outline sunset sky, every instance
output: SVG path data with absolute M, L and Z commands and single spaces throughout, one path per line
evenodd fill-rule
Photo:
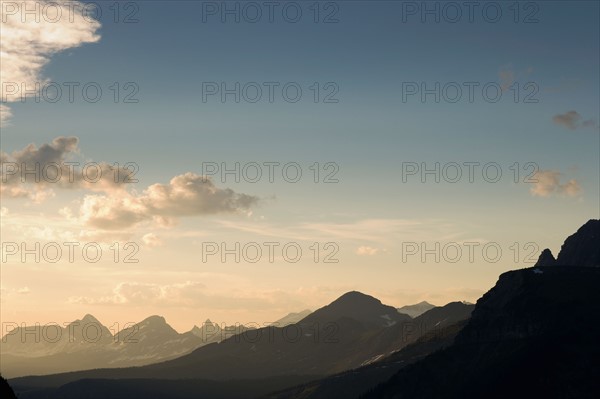
M 132 322 L 159 313 L 180 333 L 207 319 L 226 323 L 271 322 L 290 312 L 321 307 L 349 290 L 359 290 L 396 307 L 426 300 L 438 306 L 454 300 L 476 301 L 507 270 L 530 266 L 545 247 L 556 255 L 564 239 L 588 220 L 600 217 L 599 50 L 598 1 L 542 1 L 516 14 L 501 2 L 502 17 L 494 24 L 477 9 L 470 23 L 465 10 L 459 23 L 410 13 L 406 2 L 380 1 L 319 2 L 296 2 L 303 15 L 296 21 L 277 7 L 270 22 L 262 1 L 263 19 L 252 24 L 253 9 L 237 21 L 218 7 L 235 7 L 236 2 L 135 1 L 115 14 L 110 2 L 93 3 L 103 14 L 95 21 L 78 14 L 70 21 L 66 11 L 56 23 L 23 15 L 18 3 L 2 0 L 1 63 L 2 103 L 1 322 L 33 323 L 68 322 L 90 312 L 105 324 Z M 105 173 L 98 182 L 89 182 L 75 165 L 73 182 L 23 181 L 9 165 L 52 164 L 99 165 Z M 263 253 L 256 263 L 203 253 L 214 243 L 232 248 L 257 242 Z M 14 243 L 31 248 L 56 242 L 64 251 L 56 264 L 14 252 Z M 236 162 L 250 174 L 236 182 L 235 175 L 203 177 L 214 164 L 233 169 Z M 207 94 L 224 81 L 230 90 L 238 82 L 249 89 L 236 103 L 233 95 Z M 436 103 L 434 95 L 407 95 L 407 90 L 423 84 L 448 88 Z M 434 248 L 436 244 L 449 250 L 437 263 L 433 255 L 406 254 L 416 246 Z M 87 243 L 100 243 L 103 257 L 95 263 L 84 260 L 81 249 Z M 115 182 L 113 164 L 136 166 L 135 183 L 124 182 L 125 168 Z M 434 175 L 406 174 L 415 166 L 433 169 L 438 162 L 445 172 L 437 183 Z M 303 90 L 298 102 L 286 101 L 281 88 L 290 82 Z M 21 101 L 20 87 L 34 88 L 37 81 L 46 91 L 37 103 L 33 94 Z M 481 94 L 484 85 L 501 88 L 501 98 L 494 103 Z M 503 251 L 499 259 L 488 260 L 481 247 L 490 242 Z M 285 245 L 302 248 L 302 256 L 295 264 L 285 257 Z M 71 263 L 64 242 L 80 243 Z M 263 88 L 263 97 L 255 102 L 247 101 L 256 92 L 250 81 Z M 85 101 L 96 86 L 103 90 L 97 102 Z M 465 82 L 476 82 L 473 101 L 469 101 Z M 275 82 L 273 102 L 269 101 L 266 82 Z M 262 166 L 262 178 L 252 183 L 256 163 Z M 457 85 L 463 88 L 463 98 L 452 103 Z M 65 82 L 75 82 L 72 103 Z M 53 103 L 56 85 L 63 88 L 62 97 Z M 273 243 L 274 259 L 270 260 L 266 243 Z M 453 182 L 457 165 L 461 166 L 462 177 Z M 133 251 L 137 264 L 123 261 Z M 274 169 L 273 182 L 268 176 L 270 162 Z M 298 167 L 303 177 L 293 183 Z M 469 260 L 468 247 L 474 248 L 474 258 Z M 456 247 L 463 253 L 453 262 Z M 493 182 L 498 167 L 503 175 Z M 486 163 L 494 167 L 482 175 Z M 469 163 L 475 169 L 470 182 Z

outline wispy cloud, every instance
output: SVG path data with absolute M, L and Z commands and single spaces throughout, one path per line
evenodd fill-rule
M 599 126 L 597 122 L 592 119 L 584 120 L 582 122 L 582 116 L 576 111 L 572 110 L 562 114 L 558 114 L 553 117 L 553 122 L 558 125 L 562 126 L 568 129 L 573 130 L 584 128 L 598 129 Z
M 511 63 L 507 65 L 503 66 L 499 69 L 498 74 L 499 83 L 503 91 L 507 90 L 519 79 L 525 79 L 533 72 L 533 68 L 530 67 L 524 70 L 520 71 L 516 71 Z
M 356 253 L 357 255 L 364 256 L 372 256 L 378 254 L 380 251 L 380 249 L 369 246 L 361 246 L 357 248 Z
M 225 294 L 210 288 L 210 284 L 192 280 L 179 283 L 164 284 L 135 282 L 126 282 L 120 283 L 106 296 L 76 296 L 67 298 L 70 304 L 91 305 L 119 305 L 169 307 L 183 307 L 241 310 L 287 309 L 301 309 L 307 307 L 307 302 L 314 306 L 316 292 L 321 292 L 320 299 L 322 304 L 326 303 L 325 296 L 328 300 L 330 296 L 318 289 L 308 289 L 303 288 L 293 291 L 279 289 L 259 290 L 244 286 L 230 287 Z M 344 291 L 336 290 L 340 294 Z
M 337 241 L 352 242 L 364 247 L 377 248 L 384 246 L 393 246 L 402 241 L 420 241 L 458 239 L 464 235 L 458 226 L 443 220 L 418 220 L 389 218 L 389 219 L 368 218 L 344 222 L 309 222 L 281 225 L 262 220 L 250 220 L 232 221 L 224 220 L 217 222 L 229 230 L 236 230 L 258 236 L 299 241 Z

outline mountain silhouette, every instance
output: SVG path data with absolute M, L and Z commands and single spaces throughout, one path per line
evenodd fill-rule
M 10 379 L 16 392 L 26 392 L 30 399 L 50 397 L 79 398 L 131 397 L 160 398 L 247 398 L 259 396 L 272 399 L 309 399 L 342 397 L 346 399 L 437 398 L 595 398 L 600 390 L 600 342 L 600 320 L 596 317 L 600 312 L 600 267 L 596 267 L 598 246 L 597 221 L 592 219 L 565 241 L 554 265 L 549 251 L 540 255 L 543 265 L 502 273 L 495 285 L 473 305 L 461 301 L 433 308 L 414 318 L 402 313 L 371 296 L 355 291 L 346 294 L 295 323 L 283 328 L 272 326 L 244 332 L 217 343 L 206 345 L 177 358 L 141 367 L 91 370 L 45 376 Z M 145 325 L 165 327 L 161 319 Z M 270 394 L 258 386 L 274 388 Z
M 555 260 L 549 249 L 544 249 L 535 265 L 536 267 L 557 265 L 562 266 L 600 267 L 600 220 L 596 219 L 591 219 L 582 226 L 572 235 L 565 240 L 558 255 Z
M 561 248 L 556 260 L 557 265 L 571 266 L 600 267 L 600 220 L 589 220 L 572 235 L 567 238 Z
M 396 309 L 400 313 L 408 315 L 413 318 L 418 316 L 435 307 L 436 306 L 424 301 L 416 304 L 404 306 Z
M 535 267 L 539 267 L 552 266 L 556 265 L 556 260 L 552 253 L 549 249 L 544 249 L 540 255 L 537 262 L 536 261 Z
M 428 355 L 452 344 L 456 335 L 466 323 L 465 319 L 446 327 L 433 329 L 423 335 L 415 342 L 387 356 L 360 367 L 320 379 L 311 381 L 300 385 L 267 395 L 263 399 L 319 399 L 340 397 L 346 399 L 356 399 L 363 393 L 386 381 L 401 369 L 422 359 Z
M 126 325 L 114 337 L 108 328 L 100 323 L 94 316 L 88 314 L 63 327 L 55 325 L 19 327 L 4 336 L 0 345 L 0 350 L 2 357 L 2 372 L 9 378 L 25 375 L 38 374 L 40 375 L 105 367 L 119 367 L 144 365 L 181 356 L 205 344 L 202 339 L 190 333 L 179 334 L 160 316 L 151 316 L 138 323 Z
M 363 399 L 412 398 L 456 398 L 475 397 L 498 398 L 595 398 L 600 390 L 600 342 L 600 320 L 596 317 L 600 312 L 600 269 L 597 265 L 599 245 L 598 220 L 591 220 L 565 240 L 555 265 L 551 267 L 523 269 L 502 274 L 494 287 L 478 300 L 475 309 L 466 325 L 457 335 L 453 344 L 399 371 L 387 381 L 364 395 Z
M 332 303 L 316 311 L 296 324 L 281 328 L 272 326 L 246 332 L 217 343 L 206 345 L 188 354 L 172 360 L 137 368 L 101 369 L 38 377 L 25 377 L 12 380 L 19 388 L 39 386 L 52 390 L 79 380 L 100 379 L 104 381 L 105 393 L 110 391 L 111 380 L 129 380 L 176 379 L 227 381 L 233 378 L 248 380 L 293 378 L 308 380 L 375 363 L 398 351 L 449 321 L 460 318 L 455 306 L 464 307 L 463 317 L 468 318 L 473 306 L 465 304 L 451 305 L 430 315 L 426 313 L 413 320 L 409 316 L 398 313 L 394 307 L 385 305 L 371 296 L 356 292 L 351 292 L 343 295 Z
M 4 399 L 15 399 L 17 398 L 13 390 L 6 380 L 0 374 L 0 396 Z
M 272 323 L 274 326 L 283 327 L 293 324 L 295 324 L 299 322 L 306 317 L 312 313 L 307 309 L 300 312 L 296 312 L 290 313 L 278 320 Z
M 210 321 L 208 318 L 202 325 L 202 327 L 194 326 L 190 332 L 192 334 L 202 339 L 203 344 L 214 343 L 219 342 L 227 338 L 244 332 L 251 329 L 242 325 L 235 325 L 222 327 L 217 324 Z
M 397 312 L 396 308 L 382 304 L 380 300 L 368 295 L 355 291 L 351 291 L 343 295 L 328 305 L 317 310 L 302 320 L 303 324 L 331 322 L 343 318 L 350 318 L 358 322 L 372 324 L 383 327 L 388 327 L 400 322 L 410 321 L 411 318 Z
M 595 359 L 600 358 L 600 346 L 597 339 L 600 334 L 600 322 L 593 315 L 600 314 L 600 295 L 596 287 L 600 284 L 600 268 L 570 266 L 566 267 L 557 266 L 538 273 L 533 268 L 504 273 L 496 285 L 478 301 L 471 318 L 457 336 L 453 345 L 401 370 L 390 379 L 368 394 L 363 398 L 456 398 L 475 397 L 498 398 L 529 398 L 534 397 L 557 398 L 592 398 L 600 389 L 600 367 Z M 581 328 L 581 320 L 585 320 L 585 328 Z

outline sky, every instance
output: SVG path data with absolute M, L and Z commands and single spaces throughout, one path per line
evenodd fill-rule
M 181 333 L 208 319 L 229 323 L 268 323 L 294 311 L 320 308 L 349 290 L 359 290 L 397 307 L 426 300 L 439 306 L 458 299 L 474 302 L 507 270 L 532 266 L 542 249 L 549 247 L 556 256 L 564 239 L 588 220 L 600 216 L 599 4 L 593 1 L 475 2 L 471 11 L 461 2 L 350 1 L 240 2 L 165 1 L 26 3 L 2 0 L 0 92 L 2 167 L 1 228 L 1 314 L 2 322 L 62 324 L 91 313 L 105 324 L 134 322 L 158 313 Z

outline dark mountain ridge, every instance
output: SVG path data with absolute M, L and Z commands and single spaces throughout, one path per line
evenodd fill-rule
M 542 252 L 535 266 L 539 267 L 556 265 L 563 266 L 600 267 L 600 220 L 596 219 L 591 219 L 565 240 L 558 255 L 555 260 L 550 250 L 546 249 Z
M 598 263 L 600 246 L 599 220 L 591 220 L 566 239 L 554 264 L 536 264 L 536 267 L 503 273 L 494 287 L 479 299 L 469 321 L 456 337 L 453 344 L 398 372 L 386 382 L 364 395 L 364 399 L 443 398 L 484 397 L 489 398 L 596 398 L 600 389 L 600 321 L 597 316 L 600 312 L 600 268 Z M 542 254 L 541 259 L 551 259 L 546 255 Z

